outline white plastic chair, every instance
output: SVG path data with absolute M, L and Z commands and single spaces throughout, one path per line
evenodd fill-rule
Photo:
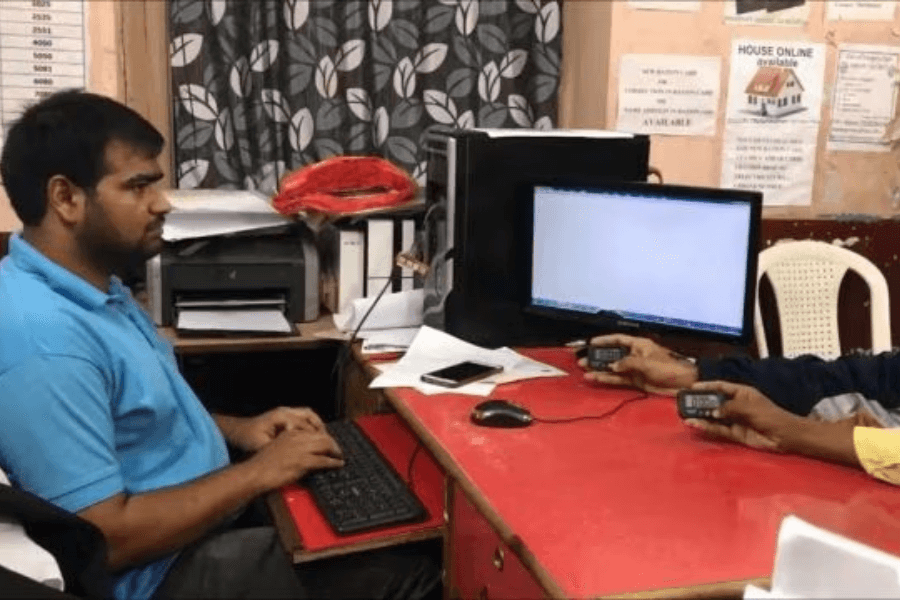
M 759 298 L 759 283 L 763 275 L 767 276 L 773 287 L 778 313 L 783 353 L 785 357 L 813 354 L 826 359 L 835 358 L 842 355 L 838 327 L 838 296 L 841 282 L 847 270 L 852 268 L 869 286 L 872 348 L 874 353 L 891 350 L 889 293 L 886 279 L 879 269 L 866 258 L 853 251 L 820 241 L 789 241 L 778 243 L 760 252 L 758 259 L 757 288 L 755 306 L 755 334 L 760 358 L 769 356 L 761 314 Z

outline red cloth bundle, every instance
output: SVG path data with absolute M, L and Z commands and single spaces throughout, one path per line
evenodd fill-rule
M 407 172 L 381 157 L 347 156 L 336 156 L 304 167 L 288 174 L 282 179 L 280 191 L 273 200 L 273 207 L 282 214 L 293 214 L 303 211 L 315 211 L 337 215 L 351 214 L 401 205 L 413 199 L 417 188 L 416 182 Z

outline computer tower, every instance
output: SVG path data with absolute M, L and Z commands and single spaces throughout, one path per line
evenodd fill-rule
M 524 239 L 518 224 L 522 216 L 517 190 L 531 183 L 555 183 L 587 186 L 608 181 L 645 181 L 648 174 L 649 136 L 587 130 L 556 130 L 550 131 L 469 129 L 430 131 L 426 141 L 428 160 L 424 225 L 428 260 L 432 269 L 425 283 L 425 323 L 444 330 L 457 337 L 486 347 L 556 343 L 588 333 L 575 324 L 529 314 L 523 310 L 530 297 L 530 275 L 525 258 L 531 251 L 531 239 Z M 573 256 L 561 269 L 590 268 Z

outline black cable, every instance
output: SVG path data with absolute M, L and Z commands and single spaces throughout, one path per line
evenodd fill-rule
M 540 423 L 555 424 L 567 423 L 584 420 L 601 420 L 613 415 L 626 405 L 638 400 L 646 399 L 650 396 L 646 391 L 640 394 L 623 400 L 613 408 L 605 412 L 598 415 L 586 415 L 568 418 L 556 419 L 543 419 L 534 417 L 533 420 Z
M 422 447 L 422 443 L 417 438 L 417 443 L 415 448 L 409 459 L 407 470 L 407 482 L 411 490 L 415 488 L 412 476 L 412 471 L 414 462 L 418 454 Z
M 335 409 L 335 417 L 339 418 L 343 416 L 344 381 L 344 372 L 347 361 L 350 357 L 351 350 L 364 323 L 382 297 L 395 281 L 394 273 L 392 272 L 387 281 L 375 298 L 359 322 L 348 341 L 339 351 L 332 373 L 336 380 Z

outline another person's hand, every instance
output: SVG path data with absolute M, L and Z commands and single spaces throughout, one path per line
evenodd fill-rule
M 251 452 L 257 451 L 272 441 L 282 432 L 294 430 L 313 432 L 319 432 L 324 431 L 324 424 L 318 415 L 309 408 L 301 407 L 278 407 L 254 417 L 247 418 L 223 416 L 217 416 L 216 419 L 226 438 L 233 445 L 243 450 Z
M 608 385 L 634 387 L 648 392 L 673 395 L 680 389 L 689 387 L 697 381 L 698 375 L 696 365 L 679 355 L 648 339 L 621 334 L 612 334 L 593 338 L 590 343 L 594 345 L 621 345 L 629 348 L 629 355 L 610 365 L 610 371 L 588 371 L 585 375 L 586 379 Z M 583 368 L 587 368 L 587 359 L 582 359 L 578 362 Z
M 695 390 L 721 392 L 730 398 L 713 415 L 715 420 L 701 419 L 686 419 L 685 423 L 708 434 L 759 449 L 777 452 L 787 451 L 784 443 L 785 439 L 798 429 L 805 418 L 789 412 L 778 406 L 757 390 L 749 386 L 719 381 L 697 383 L 691 388 Z
M 253 466 L 263 488 L 267 490 L 276 489 L 284 485 L 295 482 L 311 471 L 323 469 L 339 468 L 344 465 L 343 454 L 336 441 L 325 431 L 314 431 L 291 429 L 282 432 L 250 458 L 247 462 Z

